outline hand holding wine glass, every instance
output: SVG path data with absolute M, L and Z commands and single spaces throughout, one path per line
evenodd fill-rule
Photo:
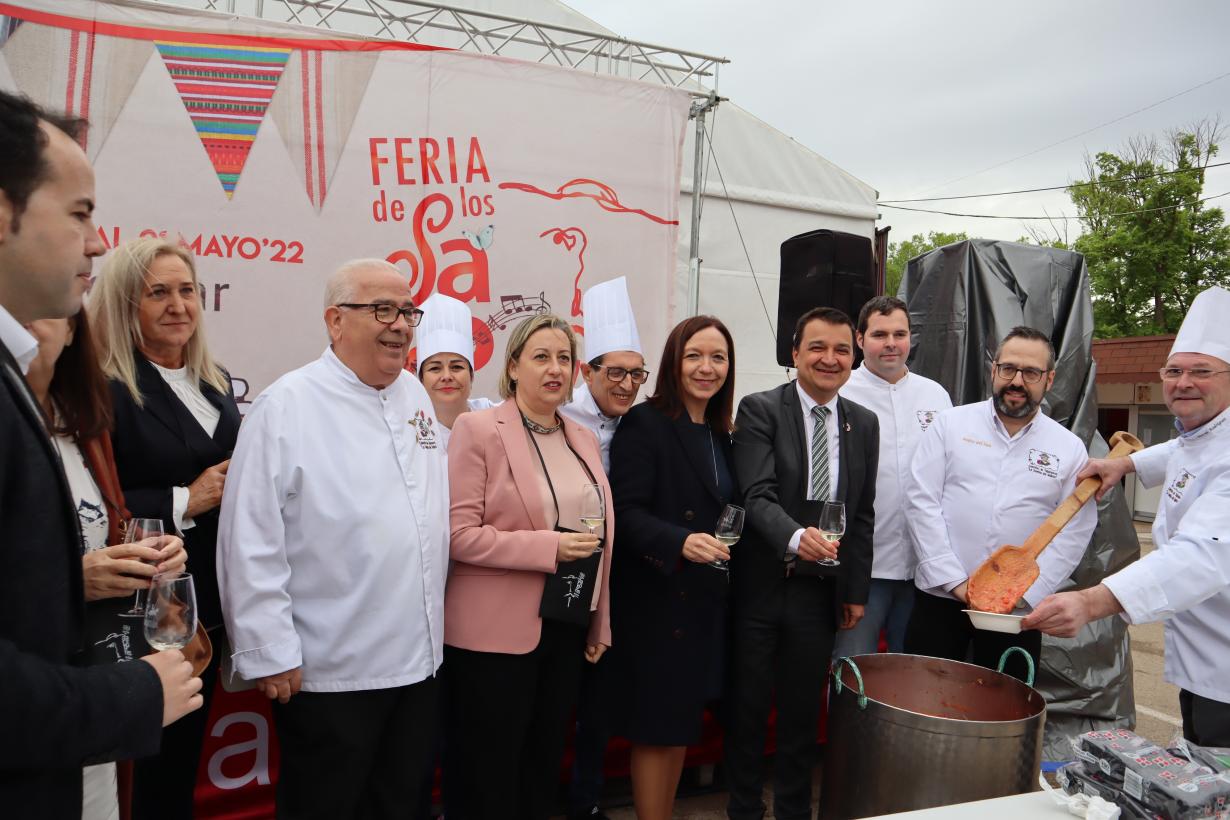
M 134 518 L 129 521 L 125 536 L 125 544 L 134 544 L 149 538 L 160 538 L 165 534 L 161 519 L 149 518 Z M 133 617 L 141 617 L 145 611 L 144 596 L 144 589 L 138 589 L 134 595 L 133 605 L 125 615 Z
M 582 490 L 580 519 L 591 535 L 597 535 L 600 539 L 604 533 L 605 517 L 605 500 L 602 486 L 597 484 L 584 484 Z M 599 554 L 604 550 L 601 544 L 592 551 Z
M 144 617 L 144 633 L 148 644 L 156 650 L 181 649 L 190 642 L 197 629 L 197 605 L 192 575 L 188 573 L 156 575 L 152 582 Z
M 846 526 L 846 515 L 844 503 L 835 501 L 826 501 L 822 509 L 817 527 L 825 539 L 829 541 L 839 541 L 844 534 Z M 833 567 L 841 565 L 838 559 L 821 558 L 817 560 L 818 565 Z

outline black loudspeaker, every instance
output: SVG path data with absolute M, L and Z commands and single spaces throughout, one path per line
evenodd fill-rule
M 778 363 L 786 367 L 792 366 L 792 336 L 799 317 L 814 307 L 832 307 L 845 311 L 855 322 L 862 306 L 875 295 L 874 268 L 871 238 L 830 230 L 817 230 L 793 237 L 783 242 L 781 248 L 776 350 Z

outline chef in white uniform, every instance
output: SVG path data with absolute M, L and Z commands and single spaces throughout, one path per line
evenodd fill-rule
M 625 276 L 594 285 L 582 295 L 586 363 L 580 365 L 583 381 L 574 388 L 573 400 L 561 408 L 560 413 L 592 430 L 599 440 L 604 468 L 609 472 L 609 446 L 620 419 L 635 403 L 640 387 L 648 377 Z
M 906 363 L 911 349 L 911 329 L 907 304 L 893 296 L 880 296 L 868 301 L 859 312 L 856 341 L 865 356 L 861 366 L 854 370 L 839 394 L 875 412 L 880 425 L 878 470 L 876 484 L 872 577 L 865 613 L 853 628 L 838 630 L 834 648 L 834 657 L 876 653 L 881 630 L 887 630 L 888 652 L 904 652 L 905 632 L 913 606 L 915 554 L 905 520 L 903 484 L 907 477 L 914 451 L 922 435 L 941 411 L 953 407 L 948 393 L 939 383 L 910 371 Z
M 419 381 L 403 368 L 420 312 L 413 304 L 406 279 L 388 262 L 368 259 L 347 263 L 328 280 L 324 316 L 331 343 L 319 359 L 281 377 L 255 400 L 240 431 L 222 503 L 218 547 L 219 586 L 235 672 L 270 697 L 282 753 L 277 798 L 279 816 L 404 818 L 421 816 L 439 700 L 436 674 L 443 656 L 443 602 L 449 538 L 448 480 L 432 404 Z
M 587 362 L 580 364 L 582 378 L 573 389 L 573 400 L 559 409 L 562 414 L 593 431 L 599 439 L 603 468 L 610 474 L 609 447 L 620 420 L 631 408 L 648 376 L 625 276 L 591 286 L 582 296 L 582 310 L 584 317 L 584 345 Z M 608 737 L 606 725 L 603 686 L 606 666 L 602 662 L 584 667 L 578 702 L 574 765 L 568 799 L 568 818 L 588 818 L 602 815 L 599 806 L 603 781 L 602 769 Z
M 1015 327 L 1003 338 L 992 364 L 992 396 L 989 400 L 957 407 L 940 414 L 925 433 L 915 451 L 905 492 L 905 513 L 918 561 L 915 573 L 916 597 L 906 637 L 906 652 L 963 661 L 972 645 L 974 662 L 993 669 L 1008 646 L 1025 648 L 1037 664 L 1041 649 L 1041 633 L 1032 630 L 1013 635 L 974 629 L 965 613 L 968 578 L 994 550 L 1005 544 L 1020 544 L 1074 491 L 1077 473 L 1089 458 L 1082 440 L 1041 411 L 1042 400 L 1054 380 L 1054 352 L 1048 336 L 1030 327 Z M 1067 580 L 1084 553 L 1096 524 L 1096 509 L 1087 504 L 1039 557 L 1040 576 L 1022 597 L 1031 608 Z M 1004 670 L 1023 679 L 1026 664 L 1013 654 Z
M 1041 602 L 1022 626 L 1069 638 L 1089 621 L 1119 613 L 1132 624 L 1165 620 L 1165 678 L 1179 687 L 1184 737 L 1200 745 L 1230 747 L 1230 376 L 1230 291 L 1215 286 L 1197 295 L 1160 373 L 1166 405 L 1175 416 L 1179 437 L 1124 458 L 1090 461 L 1082 475 L 1100 475 L 1104 492 L 1130 472 L 1136 472 L 1145 487 L 1164 487 L 1152 531 L 1155 550 L 1092 588 L 1054 595 Z
M 471 399 L 474 370 L 473 320 L 469 308 L 458 299 L 436 292 L 421 304 L 424 315 L 416 331 L 417 373 L 432 402 L 435 411 L 441 445 L 446 451 L 453 424 L 461 413 L 489 408 L 494 404 L 486 398 Z

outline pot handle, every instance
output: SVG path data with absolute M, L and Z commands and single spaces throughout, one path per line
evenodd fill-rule
M 1017 646 L 1010 647 L 1002 654 L 998 664 L 997 671 L 1003 673 L 1007 661 L 1010 655 L 1014 653 L 1020 653 L 1026 661 L 1028 672 L 1027 674 L 1026 685 L 1032 687 L 1035 679 L 1035 667 L 1033 659 L 1027 651 L 1021 647 Z
M 843 691 L 844 685 L 841 678 L 841 667 L 844 663 L 849 666 L 853 672 L 858 684 L 858 707 L 864 711 L 867 707 L 868 699 L 865 694 L 863 681 L 861 673 L 853 659 L 849 657 L 841 657 L 834 662 L 831 674 L 832 674 L 835 680 L 835 688 L 838 695 Z

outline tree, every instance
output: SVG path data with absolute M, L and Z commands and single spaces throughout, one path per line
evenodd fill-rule
M 1086 160 L 1086 180 L 1069 187 L 1069 195 L 1078 210 L 1083 230 L 1073 247 L 1085 255 L 1090 277 L 1096 332 L 1099 337 L 1166 334 L 1176 332 L 1196 294 L 1210 286 L 1230 284 L 1230 232 L 1220 208 L 1206 208 L 1202 202 L 1205 169 L 1215 155 L 1222 129 L 1217 121 L 1204 121 L 1188 130 L 1169 132 L 1161 143 L 1152 138 L 1135 138 L 1118 154 L 1104 152 Z
M 933 249 L 957 242 L 963 241 L 969 238 L 964 232 L 953 233 L 932 231 L 925 237 L 921 234 L 916 234 L 909 239 L 889 244 L 885 278 L 885 294 L 896 295 L 909 260 Z

